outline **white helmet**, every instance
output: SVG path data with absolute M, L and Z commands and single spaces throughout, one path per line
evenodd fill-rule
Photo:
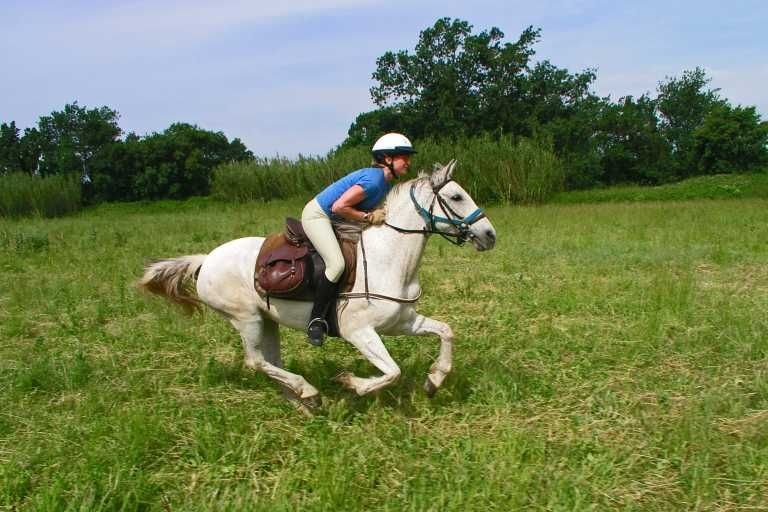
M 379 138 L 375 143 L 372 149 L 372 153 L 375 159 L 379 160 L 385 156 L 391 156 L 416 153 L 410 140 L 400 133 L 388 133 Z

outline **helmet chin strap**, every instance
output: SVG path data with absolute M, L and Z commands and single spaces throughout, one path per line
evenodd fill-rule
M 401 177 L 395 172 L 394 167 L 392 164 L 390 164 L 386 167 L 388 167 L 392 175 L 394 180 L 397 180 Z
M 399 177 L 395 171 L 392 163 L 387 163 L 386 160 L 382 162 L 377 163 L 379 164 L 378 165 L 385 167 L 389 170 L 395 180 L 399 179 Z

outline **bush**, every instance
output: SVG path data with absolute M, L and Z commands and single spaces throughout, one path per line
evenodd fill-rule
M 75 175 L 57 175 L 46 177 L 34 176 L 22 173 L 14 173 L 0 176 L 0 216 L 17 217 L 36 214 L 45 217 L 55 217 L 78 211 L 81 207 L 81 184 Z

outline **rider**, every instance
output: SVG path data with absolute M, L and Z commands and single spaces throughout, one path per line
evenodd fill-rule
M 406 174 L 410 166 L 410 155 L 416 152 L 408 138 L 398 133 L 388 133 L 377 140 L 372 149 L 373 161 L 372 166 L 354 171 L 330 185 L 307 203 L 302 214 L 302 223 L 306 234 L 325 263 L 325 270 L 317 290 L 307 330 L 309 341 L 312 345 L 321 346 L 329 328 L 325 320 L 328 308 L 335 299 L 337 284 L 344 270 L 344 259 L 331 224 L 332 218 L 342 218 L 374 225 L 382 224 L 387 214 L 383 208 L 375 208 L 385 197 L 391 186 L 389 182 Z

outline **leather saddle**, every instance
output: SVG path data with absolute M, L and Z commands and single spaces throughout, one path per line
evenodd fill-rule
M 318 281 L 325 269 L 325 264 L 308 238 L 300 221 L 293 218 L 286 218 L 285 232 L 268 235 L 257 256 L 254 283 L 257 292 L 269 301 L 270 297 L 293 300 L 312 301 Z M 339 291 L 344 292 L 351 290 L 355 280 L 356 270 L 356 255 L 357 239 L 351 239 L 334 223 L 334 229 L 339 240 L 345 263 L 345 271 L 341 278 Z

